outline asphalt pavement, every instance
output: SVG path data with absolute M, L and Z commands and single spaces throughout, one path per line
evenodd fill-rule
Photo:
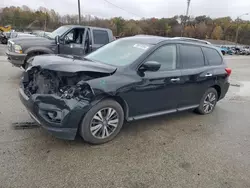
M 0 56 L 0 151 L 0 188 L 58 188 L 62 187 L 121 188 L 250 188 L 250 120 L 249 116 L 250 106 L 250 57 L 237 56 L 239 57 L 229 56 L 225 57 L 233 72 L 230 78 L 232 84 L 226 98 L 219 102 L 215 110 L 212 114 L 204 116 L 198 115 L 191 112 L 185 112 L 137 121 L 125 124 L 119 135 L 112 141 L 103 145 L 93 146 L 85 143 L 79 138 L 74 141 L 65 141 L 54 138 L 41 128 L 35 127 L 27 127 L 27 129 L 18 129 L 11 124 L 17 122 L 28 122 L 32 121 L 19 99 L 17 90 L 22 70 L 11 66 L 4 56 Z
M 5 52 L 7 49 L 7 45 L 4 45 L 0 44 L 0 57 L 3 56 L 5 56 Z

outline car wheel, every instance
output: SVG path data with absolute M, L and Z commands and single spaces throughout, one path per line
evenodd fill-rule
M 100 102 L 89 110 L 83 119 L 83 120 L 80 126 L 80 134 L 85 141 L 92 144 L 102 144 L 107 142 L 111 140 L 119 133 L 124 121 L 124 113 L 122 108 L 119 103 L 113 100 L 107 99 L 109 100 L 104 100 Z
M 198 113 L 203 115 L 212 113 L 215 107 L 218 100 L 218 95 L 217 91 L 213 88 L 209 88 L 204 94 L 200 102 L 199 106 L 196 110 L 197 113 L 198 111 Z
M 8 40 L 4 38 L 2 41 L 2 44 L 7 44 Z
M 225 51 L 222 51 L 222 54 L 225 55 Z

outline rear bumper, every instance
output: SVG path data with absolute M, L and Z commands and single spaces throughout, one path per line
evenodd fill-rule
M 9 62 L 15 66 L 19 67 L 23 65 L 25 62 L 25 61 L 27 54 L 19 54 L 14 52 L 6 51 L 7 58 Z
M 55 95 L 33 95 L 29 98 L 24 92 L 22 88 L 20 88 L 19 91 L 20 100 L 24 105 L 33 119 L 45 129 L 54 136 L 61 139 L 74 140 L 80 123 L 89 106 L 87 103 L 80 102 L 74 99 L 67 100 L 67 99 L 64 100 L 59 97 Z M 60 113 L 60 121 L 52 121 L 47 114 L 49 112 L 55 112 Z
M 222 86 L 224 87 L 221 87 L 221 94 L 219 100 L 223 99 L 228 91 L 229 89 L 230 84 L 231 83 L 227 82 Z

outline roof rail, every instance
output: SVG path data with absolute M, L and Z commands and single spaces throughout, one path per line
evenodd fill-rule
M 211 45 L 211 43 L 207 41 L 193 38 L 183 37 L 174 37 L 170 39 L 174 40 L 178 40 L 187 41 L 200 43 L 207 44 Z

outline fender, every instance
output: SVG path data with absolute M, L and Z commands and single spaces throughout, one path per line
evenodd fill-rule
M 25 54 L 29 54 L 35 52 L 41 52 L 47 54 L 54 54 L 54 52 L 50 49 L 45 47 L 37 46 L 39 47 L 35 47 L 27 48 L 29 49 L 25 50 Z

